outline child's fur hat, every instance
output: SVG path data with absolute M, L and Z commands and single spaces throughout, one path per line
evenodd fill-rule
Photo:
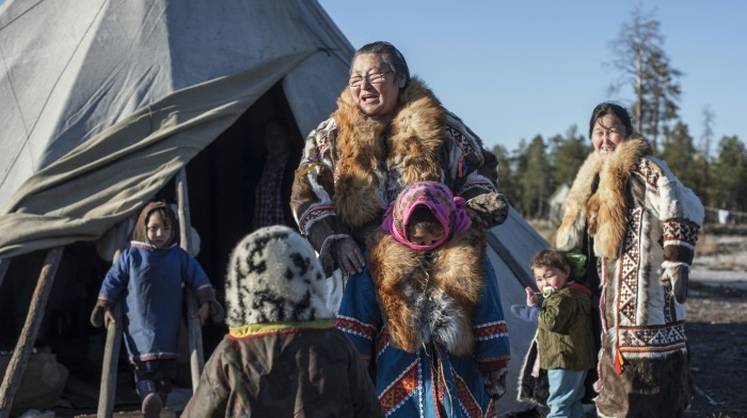
M 230 258 L 225 288 L 227 311 L 226 324 L 233 327 L 252 324 L 274 322 L 295 322 L 333 318 L 334 314 L 328 303 L 333 287 L 332 279 L 325 276 L 315 253 L 310 244 L 300 235 L 288 227 L 277 225 L 259 229 L 242 239 L 233 250 Z

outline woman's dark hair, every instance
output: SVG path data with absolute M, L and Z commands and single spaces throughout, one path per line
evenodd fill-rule
M 608 114 L 612 114 L 617 117 L 624 126 L 626 131 L 625 133 L 625 137 L 630 136 L 633 132 L 631 120 L 629 114 L 625 108 L 617 104 L 609 102 L 604 102 L 597 105 L 593 110 L 589 124 L 589 137 L 591 138 L 592 133 L 595 122 L 600 118 Z
M 404 57 L 396 47 L 390 43 L 385 41 L 376 41 L 363 46 L 356 51 L 353 57 L 353 62 L 359 55 L 368 54 L 375 54 L 380 56 L 383 61 L 389 65 L 391 69 L 401 80 L 399 85 L 400 89 L 406 87 L 410 79 L 410 74 L 409 69 Z

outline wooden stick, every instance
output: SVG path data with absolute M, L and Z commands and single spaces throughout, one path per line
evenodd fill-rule
M 187 309 L 187 318 L 188 336 L 190 356 L 190 367 L 193 393 L 196 389 L 200 379 L 200 375 L 204 365 L 204 356 L 202 342 L 201 324 L 197 314 L 197 302 L 194 293 L 191 289 L 186 289 L 185 294 Z M 183 167 L 179 172 L 176 181 L 176 188 L 180 236 L 180 245 L 185 251 L 189 251 L 189 243 L 191 226 L 190 220 L 186 169 Z
M 113 308 L 114 322 L 107 325 L 107 333 L 102 368 L 100 391 L 97 410 L 97 417 L 102 418 L 111 418 L 113 414 L 114 402 L 116 398 L 116 387 L 119 355 L 121 346 L 122 332 L 122 301 L 117 301 Z M 112 263 L 116 263 L 121 253 L 121 249 L 117 249 L 114 254 L 112 259 Z
M 9 267 L 11 260 L 11 258 L 0 258 L 0 289 L 2 286 L 2 284 Z
M 14 396 L 22 380 L 26 365 L 30 356 L 42 321 L 44 317 L 47 302 L 62 255 L 64 247 L 57 247 L 48 251 L 39 275 L 24 325 L 0 386 L 0 418 L 5 418 L 9 417 Z
M 122 335 L 122 305 L 120 300 L 113 307 L 114 322 L 110 322 L 107 327 L 107 332 L 103 362 L 102 369 L 99 401 L 97 411 L 97 417 L 102 418 L 111 418 L 113 414 L 114 403 L 116 396 L 117 377 L 118 363 L 121 345 Z

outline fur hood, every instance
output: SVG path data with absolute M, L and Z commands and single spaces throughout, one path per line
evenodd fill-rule
M 594 237 L 594 251 L 597 255 L 612 259 L 616 258 L 624 238 L 627 225 L 627 215 L 630 203 L 627 190 L 628 180 L 642 158 L 651 154 L 651 147 L 642 137 L 635 136 L 619 144 L 613 153 L 605 161 L 593 151 L 582 165 L 578 172 L 565 202 L 565 212 L 556 235 L 556 247 L 566 251 L 582 246 L 585 229 Z M 593 188 L 598 180 L 598 187 Z
M 405 89 L 400 92 L 397 107 L 391 121 L 387 124 L 366 116 L 358 108 L 348 89 L 344 90 L 337 101 L 338 108 L 333 116 L 338 129 L 337 142 L 338 161 L 335 173 L 335 201 L 337 212 L 345 223 L 354 228 L 359 228 L 378 220 L 385 207 L 384 197 L 380 195 L 380 183 L 387 177 L 381 172 L 383 162 L 389 167 L 397 167 L 404 184 L 428 180 L 439 181 L 441 176 L 439 154 L 442 146 L 446 120 L 446 111 L 431 91 L 418 78 L 413 78 Z
M 272 226 L 259 229 L 247 236 L 238 243 L 231 255 L 225 287 L 227 314 L 226 323 L 231 327 L 273 322 L 299 322 L 334 318 L 334 312 L 328 299 L 333 285 L 332 279 L 325 276 L 313 249 L 309 243 L 296 232 L 285 226 Z

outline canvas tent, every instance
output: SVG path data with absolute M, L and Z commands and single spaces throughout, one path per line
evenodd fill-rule
M 20 260 L 37 257 L 40 251 L 68 245 L 58 276 L 76 276 L 67 283 L 100 274 L 106 265 L 97 264 L 93 249 L 80 243 L 107 240 L 117 235 L 117 227 L 132 217 L 147 200 L 163 190 L 181 168 L 188 167 L 192 216 L 204 242 L 200 260 L 213 278 L 222 277 L 228 250 L 246 229 L 232 224 L 243 215 L 231 209 L 243 197 L 236 185 L 255 165 L 240 156 L 259 125 L 277 117 L 291 125 L 299 154 L 301 137 L 333 111 L 335 99 L 345 83 L 352 47 L 317 2 L 306 0 L 267 1 L 149 0 L 8 0 L 0 10 L 0 157 L 0 257 L 13 260 L 5 283 L 0 275 L 0 298 L 9 296 L 33 277 L 21 277 Z M 505 313 L 509 304 L 523 301 L 523 286 L 528 278 L 527 263 L 532 253 L 547 244 L 513 210 L 507 223 L 492 231 L 490 258 L 499 277 Z M 520 359 L 535 329 L 509 318 L 513 356 L 509 381 L 515 381 Z M 512 391 L 501 401 L 503 410 L 518 408 L 512 384 Z M 62 298 L 72 298 L 67 287 Z

